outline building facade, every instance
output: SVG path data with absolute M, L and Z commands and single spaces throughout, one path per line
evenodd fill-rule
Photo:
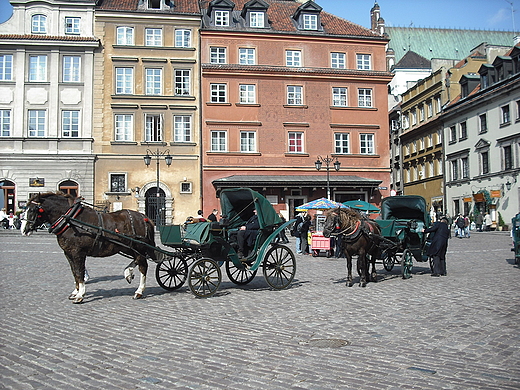
M 22 208 L 33 193 L 58 190 L 85 197 L 89 202 L 94 200 L 94 165 L 92 120 L 93 116 L 93 89 L 94 55 L 99 46 L 99 41 L 94 36 L 93 27 L 95 2 L 90 0 L 70 1 L 43 0 L 39 1 L 20 1 L 12 0 L 13 13 L 10 19 L 0 25 L 0 188 L 0 204 L 10 212 L 15 212 Z
M 102 50 L 96 58 L 95 83 L 96 87 L 95 100 L 94 134 L 95 138 L 94 149 L 97 159 L 95 167 L 96 181 L 95 199 L 97 204 L 106 204 L 112 211 L 124 208 L 135 209 L 148 215 L 158 224 L 184 222 L 188 216 L 193 216 L 201 206 L 200 143 L 200 84 L 199 41 L 200 15 L 196 1 L 182 0 L 170 1 L 134 1 L 123 3 L 112 0 L 104 0 L 96 7 L 96 34 L 102 41 Z
M 291 217 L 296 205 L 330 194 L 337 201 L 363 199 L 377 204 L 381 197 L 389 194 L 387 86 L 392 76 L 386 71 L 385 47 L 388 40 L 380 34 L 324 12 L 316 2 L 256 0 L 214 0 L 201 2 L 203 26 L 201 31 L 203 166 L 204 206 L 206 210 L 219 207 L 216 197 L 220 189 L 235 186 L 247 186 L 258 190 L 269 198 L 274 207 Z M 328 162 L 317 172 L 315 165 L 319 155 Z M 342 165 L 337 173 L 333 164 L 337 160 Z
M 474 217 L 481 212 L 489 212 L 493 221 L 493 228 L 500 224 L 500 218 L 509 225 L 512 217 L 520 210 L 518 176 L 520 169 L 520 47 L 516 46 L 504 55 L 495 57 L 491 63 L 483 64 L 476 75 L 466 75 L 461 78 L 461 94 L 445 109 L 444 116 L 446 201 L 449 212 L 453 215 L 460 213 Z

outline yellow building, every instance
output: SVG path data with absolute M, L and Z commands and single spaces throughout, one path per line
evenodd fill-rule
M 200 16 L 196 2 L 186 1 L 166 2 L 134 2 L 130 5 L 112 0 L 105 0 L 96 8 L 95 35 L 101 39 L 102 47 L 96 58 L 94 100 L 94 151 L 97 157 L 95 165 L 95 203 L 107 205 L 110 211 L 126 208 L 139 210 L 160 224 L 184 222 L 187 216 L 195 215 L 201 207 L 200 158 L 199 47 Z M 149 165 L 145 164 L 147 155 Z

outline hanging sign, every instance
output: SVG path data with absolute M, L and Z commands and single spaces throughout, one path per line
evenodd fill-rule
M 493 198 L 501 198 L 502 196 L 501 190 L 490 190 L 490 196 Z
M 30 178 L 29 181 L 29 187 L 41 187 L 45 186 L 45 179 L 43 178 Z

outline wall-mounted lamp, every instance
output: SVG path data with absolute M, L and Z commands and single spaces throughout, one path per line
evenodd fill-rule
M 506 188 L 509 192 L 510 189 L 511 191 L 512 185 L 517 183 L 517 179 L 516 176 L 513 176 L 512 179 L 513 179 L 513 183 L 510 182 L 509 178 L 508 178 L 506 183 L 505 184 Z

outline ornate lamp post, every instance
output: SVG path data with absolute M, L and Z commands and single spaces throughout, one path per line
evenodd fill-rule
M 329 174 L 330 164 L 333 162 L 334 169 L 339 172 L 341 163 L 340 162 L 336 157 L 335 161 L 334 162 L 334 158 L 327 155 L 325 158 L 318 156 L 315 165 L 316 168 L 319 172 L 324 162 L 326 164 L 327 180 L 327 199 L 331 200 L 330 191 L 330 172 Z
M 164 156 L 167 166 L 170 166 L 172 163 L 172 157 L 170 153 L 169 149 L 162 152 L 158 149 L 155 152 L 148 149 L 146 151 L 147 155 L 143 157 L 145 162 L 146 166 L 149 166 L 153 157 L 157 158 L 156 159 L 156 226 L 159 227 L 160 223 L 160 214 L 159 201 L 160 195 L 159 190 L 160 168 L 160 157 Z

